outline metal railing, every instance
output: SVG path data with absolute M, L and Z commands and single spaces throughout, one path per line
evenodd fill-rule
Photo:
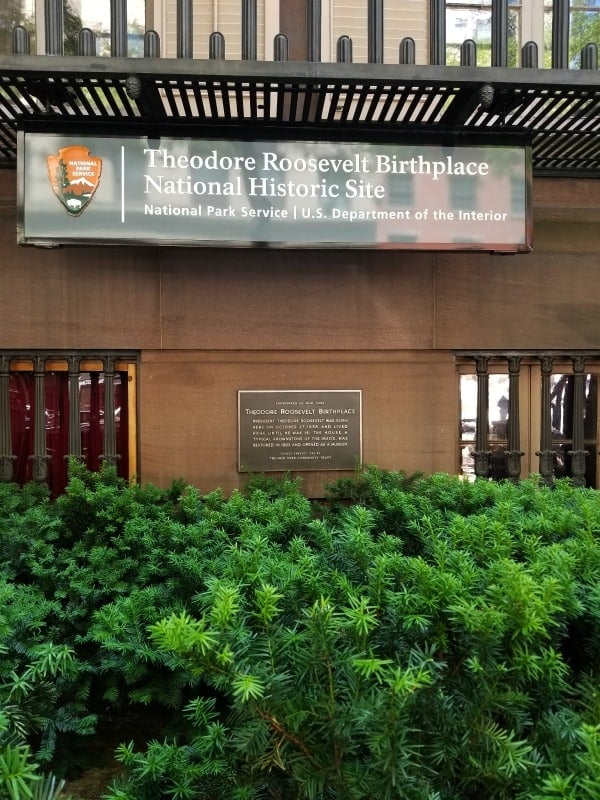
M 509 47 L 509 0 L 491 0 L 491 45 L 490 58 L 492 67 L 507 67 Z M 551 45 L 551 68 L 566 69 L 569 65 L 569 0 L 554 0 L 552 10 Z M 446 0 L 429 0 L 429 65 L 442 65 L 446 64 Z M 44 0 L 46 55 L 60 56 L 64 54 L 64 27 L 63 0 Z M 384 0 L 367 0 L 368 63 L 383 63 L 384 41 Z M 127 0 L 110 0 L 110 54 L 115 57 L 127 57 Z M 257 60 L 257 0 L 241 0 L 240 15 L 242 45 L 241 60 Z M 193 58 L 193 27 L 192 0 L 177 0 L 177 59 Z M 321 62 L 321 0 L 306 0 L 306 61 Z M 538 44 L 529 40 L 521 47 L 521 65 L 525 68 L 539 68 Z M 13 54 L 30 54 L 29 32 L 22 25 L 13 29 Z M 92 56 L 96 54 L 95 33 L 84 27 L 79 34 L 79 55 Z M 160 36 L 155 30 L 147 30 L 144 35 L 144 56 L 148 58 L 160 57 Z M 594 70 L 599 66 L 596 43 L 587 43 L 581 50 L 581 68 Z M 410 37 L 406 37 L 399 42 L 399 64 L 415 64 L 415 41 Z M 225 59 L 225 40 L 220 32 L 209 33 L 209 58 Z M 477 44 L 468 38 L 461 46 L 461 66 L 477 66 Z M 352 40 L 344 35 L 338 40 L 336 50 L 338 62 L 348 63 L 352 62 Z M 280 33 L 274 38 L 275 61 L 287 61 L 288 48 L 286 35 Z

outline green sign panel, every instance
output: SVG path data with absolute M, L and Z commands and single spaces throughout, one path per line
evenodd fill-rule
M 72 135 L 19 132 L 19 242 L 25 244 L 78 243 L 148 243 L 190 245 L 329 247 L 335 245 L 420 249 L 476 249 L 513 252 L 531 249 L 529 212 L 530 154 L 527 146 L 483 145 L 398 144 L 357 142 L 275 141 Z

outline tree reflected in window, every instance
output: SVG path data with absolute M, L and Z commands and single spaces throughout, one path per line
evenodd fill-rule
M 35 53 L 35 0 L 4 0 L 0 5 L 0 53 L 5 53 L 7 54 L 12 52 L 12 31 L 15 26 L 20 25 L 24 27 L 28 30 L 30 35 L 31 51 Z
M 446 7 L 446 63 L 451 66 L 459 65 L 461 45 L 468 39 L 472 39 L 477 45 L 477 66 L 491 66 L 492 23 L 491 0 L 480 2 L 473 0 L 447 0 Z M 521 0 L 509 0 L 508 23 L 508 66 L 518 66 L 521 43 Z

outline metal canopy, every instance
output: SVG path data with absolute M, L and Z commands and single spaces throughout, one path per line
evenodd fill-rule
M 13 167 L 16 161 L 16 130 L 23 121 L 38 120 L 59 130 L 105 125 L 113 132 L 149 126 L 175 128 L 184 136 L 234 126 L 256 136 L 269 129 L 323 138 L 330 136 L 388 136 L 431 133 L 478 134 L 525 134 L 531 137 L 534 175 L 600 177 L 600 84 L 597 71 L 515 68 L 452 67 L 367 64 L 340 64 L 172 59 L 134 59 L 38 56 L 1 56 L 0 61 L 0 165 Z

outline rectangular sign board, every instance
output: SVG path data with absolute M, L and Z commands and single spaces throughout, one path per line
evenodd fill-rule
M 355 470 L 362 460 L 362 392 L 358 390 L 239 390 L 238 395 L 239 442 L 239 472 L 334 470 Z
M 72 243 L 300 247 L 355 247 L 421 249 L 469 249 L 508 252 L 531 250 L 530 194 L 531 174 L 530 148 L 524 145 L 400 143 L 211 139 L 131 136 L 77 135 L 19 131 L 19 199 L 18 241 L 22 244 Z

